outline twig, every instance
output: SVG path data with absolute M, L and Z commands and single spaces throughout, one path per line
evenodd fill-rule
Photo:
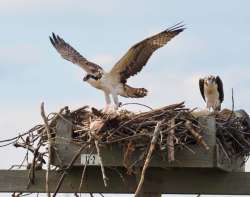
M 5 147 L 11 145 L 12 145 L 16 142 L 14 141 L 15 142 L 10 142 L 3 145 L 0 145 L 0 148 Z
M 42 102 L 41 107 L 41 115 L 44 121 L 46 133 L 47 133 L 48 141 L 48 160 L 47 164 L 46 179 L 46 192 L 48 197 L 52 196 L 51 195 L 49 191 L 49 176 L 51 160 L 51 135 L 49 126 L 48 121 L 45 114 L 44 106 L 44 102 Z
M 105 171 L 102 160 L 101 151 L 100 153 L 99 143 L 97 137 L 97 135 L 99 132 L 103 127 L 105 122 L 104 121 L 104 120 L 99 118 L 99 119 L 94 120 L 96 121 L 91 121 L 90 124 L 90 128 L 89 132 L 90 136 L 90 139 L 94 139 L 94 141 L 97 153 L 100 160 L 100 163 L 102 174 L 104 185 L 106 187 L 107 187 L 107 183 L 108 179 L 106 176 Z
M 156 142 L 157 144 L 157 139 L 159 135 L 160 131 L 160 128 L 161 122 L 158 122 L 156 126 L 155 127 L 154 133 L 152 138 L 148 153 L 146 158 L 144 164 L 141 174 L 141 177 L 139 183 L 135 192 L 135 197 L 139 197 L 137 196 L 139 195 L 142 188 L 143 182 L 144 182 L 145 174 L 146 170 L 148 166 L 153 152 L 155 148 Z
M 217 138 L 216 141 L 217 143 L 220 147 L 225 156 L 228 160 L 230 163 L 231 161 L 231 160 L 229 156 L 228 155 L 228 154 L 224 148 L 221 142 L 220 143 L 220 139 Z
M 167 138 L 168 154 L 168 160 L 169 162 L 173 162 L 175 159 L 174 144 L 174 135 L 175 131 L 174 128 L 170 130 L 168 135 Z M 170 126 L 171 128 L 174 127 L 175 123 L 175 119 L 171 119 L 173 120 L 170 120 Z
M 130 166 L 130 161 L 129 163 L 132 154 L 135 149 L 135 148 L 132 141 L 129 141 L 127 145 L 126 146 L 126 150 L 124 151 L 123 158 L 123 166 L 127 169 L 127 173 L 130 174 L 131 174 L 132 170 L 129 166 Z
M 151 110 L 152 110 L 154 109 L 149 106 L 144 104 L 138 103 L 125 103 L 120 106 L 121 107 L 122 107 L 126 105 L 139 105 L 147 108 Z
M 102 158 L 98 142 L 98 140 L 93 141 L 95 142 L 95 145 L 99 159 L 100 159 L 100 164 L 102 173 L 103 183 L 104 181 L 104 186 L 107 187 L 107 183 L 108 179 L 106 176 L 105 171 L 102 160 Z
M 30 184 L 34 184 L 35 173 L 36 161 L 37 156 L 38 158 L 39 153 L 40 152 L 38 152 L 41 146 L 41 143 L 39 143 L 37 148 L 34 150 L 34 154 L 31 166 L 30 165 L 29 175 L 28 173 L 29 181 L 27 185 L 27 188 L 29 188 Z
M 180 123 L 177 123 L 173 125 L 171 125 L 171 127 L 166 130 L 163 130 L 162 133 L 163 134 L 167 133 L 172 130 L 179 126 L 180 125 L 184 123 L 182 122 L 178 122 Z
M 192 135 L 196 140 L 198 143 L 199 144 L 200 144 L 207 150 L 211 149 L 209 147 L 204 140 L 203 137 L 192 128 L 192 122 L 188 120 L 187 120 L 185 124 L 187 128 Z
M 92 154 L 94 149 L 92 149 L 88 158 L 87 159 L 82 172 L 80 184 L 78 190 L 79 193 L 81 193 L 81 189 L 83 184 L 83 181 L 85 174 L 88 162 L 89 162 L 90 157 Z
M 230 119 L 231 120 L 232 117 L 234 113 L 234 92 L 232 87 L 231 93 L 232 95 L 231 94 L 232 104 L 232 108 L 231 113 L 227 120 L 225 122 L 226 125 Z
M 183 143 L 181 143 L 181 145 L 193 154 L 195 154 L 195 152 L 193 150 Z
M 141 134 L 137 134 L 132 136 L 128 136 L 123 138 L 115 139 L 111 141 L 106 141 L 102 143 L 106 144 L 110 144 L 119 142 L 127 140 L 132 140 L 134 137 L 135 139 L 143 136 L 150 136 L 148 135 L 143 133 Z
M 26 160 L 27 162 L 27 166 L 28 164 L 28 156 L 29 152 L 27 151 L 24 158 L 19 166 L 19 170 L 23 165 Z
M 174 108 L 183 106 L 184 102 L 182 102 L 180 103 L 171 105 L 158 109 L 153 110 L 148 112 L 144 112 L 139 114 L 135 116 L 131 119 L 127 121 L 122 124 L 116 129 L 113 130 L 119 130 L 124 126 L 135 121 L 136 120 L 138 120 L 140 118 L 144 118 L 150 116 L 151 116 L 156 113 L 157 114 L 158 112 L 162 112 L 162 110 L 165 114 L 166 111 Z
M 37 149 L 32 146 L 25 143 L 21 143 L 17 142 L 14 144 L 13 144 L 16 148 L 21 147 L 26 149 L 32 153 L 35 154 L 36 150 Z M 38 160 L 44 163 L 45 163 L 44 159 L 43 159 L 41 154 L 38 152 L 36 153 L 37 155 Z M 38 143 L 38 147 L 41 142 L 41 138 L 40 137 L 40 142 Z
M 22 136 L 24 136 L 38 129 L 37 127 L 41 128 L 42 127 L 44 126 L 42 125 L 38 125 L 34 127 L 28 131 L 19 135 L 15 137 L 4 140 L 1 140 L 0 143 L 12 141 L 16 140 Z

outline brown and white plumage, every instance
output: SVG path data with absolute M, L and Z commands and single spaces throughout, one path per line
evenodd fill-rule
M 61 38 L 53 33 L 52 32 L 52 37 L 50 37 L 50 40 L 52 44 L 61 56 L 65 59 L 75 64 L 76 64 L 86 71 L 87 73 L 95 75 L 96 74 L 103 71 L 103 69 L 98 65 L 94 63 L 89 61 L 85 58 L 77 51 L 71 46 L 67 43 Z
M 203 98 L 206 103 L 206 107 L 210 110 L 211 108 L 215 111 L 220 111 L 221 107 L 221 103 L 223 102 L 224 98 L 223 83 L 219 76 L 214 76 L 210 75 L 206 77 L 199 80 L 199 85 L 201 94 Z
M 85 70 L 88 74 L 84 77 L 84 81 L 86 81 L 96 88 L 100 89 L 104 91 L 107 107 L 111 104 L 110 95 L 111 94 L 117 109 L 118 105 L 119 107 L 118 95 L 125 97 L 139 98 L 147 95 L 147 90 L 143 88 L 135 88 L 131 87 L 126 84 L 128 78 L 135 75 L 142 70 L 153 53 L 153 52 L 162 47 L 166 44 L 174 37 L 184 30 L 184 26 L 180 23 L 172 27 L 151 37 L 147 38 L 131 47 L 127 52 L 113 67 L 110 72 L 106 72 L 98 65 L 89 61 L 85 58 L 71 46 L 62 39 L 61 37 L 57 36 L 53 33 L 50 40 L 53 45 L 63 58 L 73 63 L 78 65 Z
M 162 32 L 148 38 L 147 38 L 131 47 L 127 52 L 114 66 L 111 71 L 111 73 L 117 76 L 121 81 L 121 82 L 125 83 L 128 78 L 134 75 L 135 75 L 142 70 L 143 66 L 145 66 L 147 62 L 153 53 L 153 52 L 167 44 L 169 41 L 185 29 L 183 27 L 182 25 L 179 26 L 177 25 L 170 28 L 169 28 Z

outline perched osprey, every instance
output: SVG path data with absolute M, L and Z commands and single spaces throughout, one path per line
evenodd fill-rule
M 89 61 L 78 52 L 70 45 L 57 35 L 57 37 L 53 32 L 50 38 L 51 42 L 55 48 L 61 55 L 65 59 L 73 63 L 78 65 L 87 72 L 87 73 L 83 80 L 87 82 L 94 87 L 103 91 L 105 95 L 106 105 L 104 109 L 105 112 L 109 111 L 111 103 L 110 95 L 112 96 L 115 106 L 117 110 L 120 104 L 118 99 L 118 95 L 125 97 L 139 98 L 147 95 L 147 90 L 143 88 L 134 88 L 127 85 L 127 79 L 141 71 L 143 67 L 147 62 L 153 53 L 153 52 L 167 44 L 170 40 L 181 32 L 186 28 L 181 24 L 179 23 L 151 37 L 147 38 L 131 47 L 127 52 L 113 67 L 110 72 L 105 72 L 102 67 L 94 63 Z
M 199 80 L 199 85 L 201 94 L 207 106 L 206 106 L 210 111 L 211 107 L 214 111 L 220 111 L 221 107 L 221 103 L 223 102 L 224 98 L 223 87 L 223 83 L 219 76 L 214 76 L 210 75 L 204 78 L 200 79 Z

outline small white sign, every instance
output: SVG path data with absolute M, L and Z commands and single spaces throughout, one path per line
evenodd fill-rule
M 91 165 L 93 166 L 100 165 L 100 159 L 98 155 L 96 154 L 81 154 L 81 164 L 84 165 Z

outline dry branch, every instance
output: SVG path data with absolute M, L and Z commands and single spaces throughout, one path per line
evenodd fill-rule
M 192 135 L 196 140 L 198 144 L 200 144 L 207 150 L 209 150 L 210 149 L 208 145 L 206 143 L 202 136 L 197 132 L 196 132 L 192 126 L 192 123 L 190 121 L 186 121 L 185 125 L 186 125 L 187 128 Z
M 174 151 L 174 135 L 175 131 L 173 127 L 174 127 L 175 123 L 175 119 L 172 119 L 170 122 L 170 127 L 172 128 L 169 132 L 167 139 L 168 155 L 168 161 L 171 162 L 175 160 Z
M 78 190 L 79 193 L 81 193 L 81 190 L 83 183 L 84 178 L 88 163 L 89 163 L 90 156 L 92 155 L 94 149 L 92 149 L 90 153 L 88 158 L 87 159 L 82 172 L 81 179 Z
M 100 159 L 100 163 L 102 175 L 103 180 L 105 188 L 106 186 L 107 188 L 108 183 L 107 185 L 108 177 L 107 179 L 104 167 L 102 160 L 102 158 L 99 146 L 98 140 L 93 141 L 95 142 L 95 145 L 99 159 Z
M 48 195 L 48 197 L 50 197 L 51 196 L 49 190 L 49 174 L 50 170 L 51 158 L 51 136 L 49 124 L 47 118 L 45 114 L 44 105 L 44 103 L 42 103 L 41 106 L 41 115 L 44 121 L 45 129 L 47 134 L 48 140 L 48 161 L 47 165 L 46 180 L 46 192 Z
M 102 159 L 102 157 L 99 145 L 98 136 L 99 131 L 100 131 L 105 123 L 103 119 L 98 119 L 94 121 L 91 121 L 90 124 L 90 130 L 89 128 L 90 134 L 90 138 L 92 138 L 94 139 L 94 143 L 96 148 L 97 154 L 99 158 L 100 162 L 101 169 L 103 181 L 104 182 L 104 186 L 107 187 L 107 183 L 108 179 L 106 176 L 104 167 Z
M 146 169 L 148 168 L 150 160 L 151 160 L 151 157 L 155 148 L 160 131 L 160 128 L 161 122 L 158 122 L 156 126 L 155 127 L 155 128 L 151 142 L 149 150 L 147 154 L 145 162 L 141 173 L 141 177 L 139 183 L 135 192 L 135 197 L 137 197 L 140 193 L 145 177 Z

